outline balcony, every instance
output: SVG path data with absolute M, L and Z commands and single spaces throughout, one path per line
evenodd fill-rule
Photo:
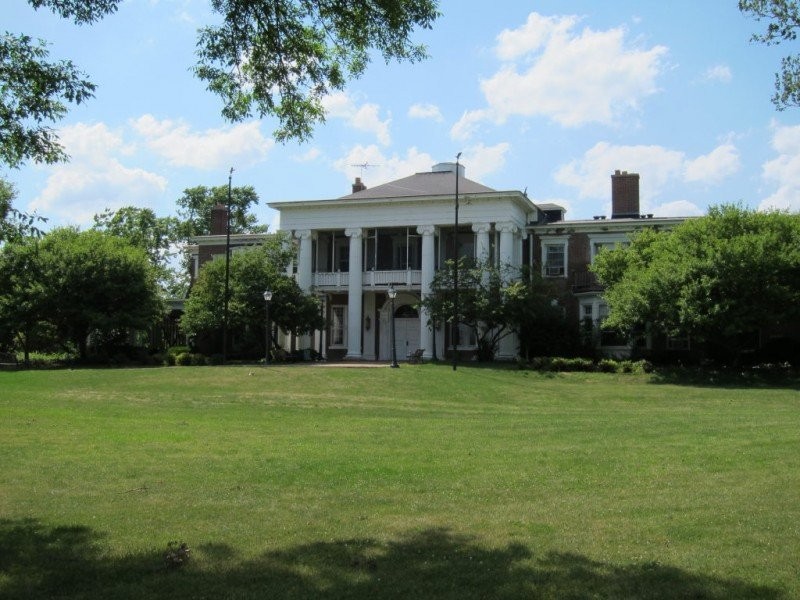
M 388 271 L 367 271 L 362 273 L 362 287 L 366 289 L 373 288 L 387 288 L 391 285 L 407 288 L 421 285 L 421 270 L 390 270 Z M 347 288 L 349 284 L 349 272 L 316 272 L 314 276 L 314 281 L 313 285 L 317 288 L 326 290 Z
M 603 286 L 598 281 L 595 273 L 588 271 L 579 271 L 573 273 L 572 282 L 572 291 L 574 294 L 587 293 L 598 293 L 604 290 Z

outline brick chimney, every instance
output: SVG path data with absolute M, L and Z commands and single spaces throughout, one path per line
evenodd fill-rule
M 213 235 L 225 235 L 227 231 L 227 209 L 225 205 L 221 204 L 217 204 L 211 208 L 211 226 L 210 233 Z
M 612 181 L 612 219 L 627 218 L 640 218 L 639 195 L 639 174 L 625 171 L 616 170 L 611 177 Z
M 355 177 L 355 181 L 352 185 L 352 193 L 356 193 L 367 189 L 367 187 L 362 181 L 360 177 Z

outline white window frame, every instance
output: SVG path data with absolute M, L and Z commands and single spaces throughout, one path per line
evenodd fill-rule
M 600 249 L 597 246 L 605 247 L 616 246 L 616 245 L 625 246 L 629 245 L 630 241 L 628 234 L 622 233 L 613 233 L 609 234 L 589 234 L 588 237 L 590 252 L 590 262 L 593 263 Z
M 477 348 L 477 334 L 473 328 L 467 324 L 461 322 L 459 325 L 459 333 L 458 331 L 459 343 L 456 349 L 463 350 L 473 350 Z M 462 343 L 466 338 L 472 343 L 466 344 Z M 452 339 L 448 349 L 453 349 Z
M 542 276 L 548 278 L 568 278 L 569 250 L 569 236 L 560 236 L 558 237 L 543 237 L 541 241 L 541 262 Z M 551 272 L 554 268 L 548 266 L 547 261 L 548 253 L 547 248 L 561 245 L 563 249 L 563 268 L 555 268 L 560 272 Z
M 347 337 L 348 327 L 347 318 L 348 314 L 347 305 L 331 305 L 331 322 L 329 327 L 330 343 L 330 348 L 347 348 Z M 337 334 L 341 329 L 341 341 L 337 342 Z M 341 324 L 338 328 L 336 325 L 337 319 L 337 313 L 340 313 L 338 319 Z

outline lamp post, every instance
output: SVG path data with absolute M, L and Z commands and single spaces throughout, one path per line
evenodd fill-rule
M 269 309 L 273 294 L 271 290 L 267 290 L 262 294 L 265 301 L 265 366 L 269 364 L 270 360 L 271 339 L 270 330 L 271 327 L 270 322 Z
M 396 289 L 391 285 L 387 291 L 388 298 L 389 296 L 391 303 L 390 310 L 391 308 L 391 322 L 390 331 L 391 351 L 392 361 L 390 366 L 393 368 L 398 368 L 399 366 L 396 355 L 395 332 L 395 310 L 394 301 L 397 295 Z
M 230 167 L 227 200 L 226 229 L 225 258 L 224 298 L 223 322 L 222 333 L 223 338 L 222 359 L 224 365 L 227 360 L 227 346 L 229 310 L 229 287 L 230 265 L 230 237 L 231 205 L 232 201 L 231 197 L 232 175 L 234 168 Z
M 453 278 L 454 300 L 454 310 L 452 328 L 452 334 L 453 356 L 452 367 L 454 371 L 457 370 L 458 356 L 458 345 L 457 347 L 459 329 L 458 328 L 459 302 L 458 275 L 459 255 L 458 232 L 459 194 L 459 160 L 462 153 L 460 151 L 456 156 L 455 207 L 454 234 L 454 257 Z

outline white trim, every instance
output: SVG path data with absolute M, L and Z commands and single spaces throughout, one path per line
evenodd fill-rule
M 541 262 L 542 276 L 548 278 L 568 278 L 569 250 L 569 235 L 563 236 L 550 236 L 541 238 Z M 563 261 L 563 269 L 558 267 L 549 267 L 547 264 L 547 246 L 562 246 L 564 258 Z

